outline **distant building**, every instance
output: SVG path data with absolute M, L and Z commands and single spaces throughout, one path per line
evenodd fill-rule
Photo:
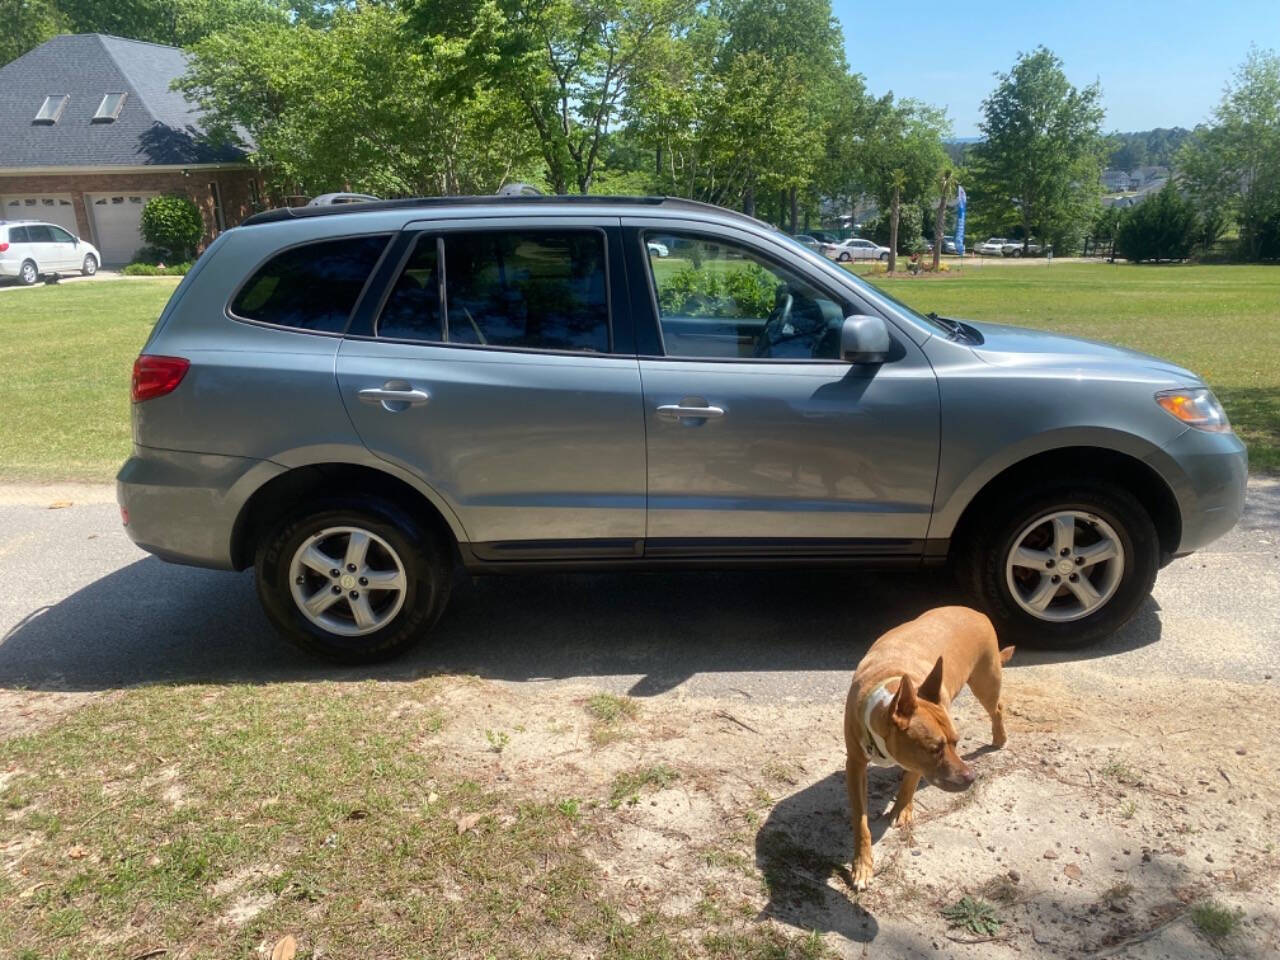
M 187 57 L 181 49 L 98 34 L 59 35 L 0 68 L 0 219 L 34 219 L 54 222 L 97 245 L 106 263 L 128 263 L 143 242 L 138 225 L 145 200 L 162 192 L 187 196 L 200 208 L 205 222 L 204 244 L 251 213 L 259 201 L 261 184 L 243 149 L 209 143 L 201 136 L 201 111 L 170 85 L 187 70 Z

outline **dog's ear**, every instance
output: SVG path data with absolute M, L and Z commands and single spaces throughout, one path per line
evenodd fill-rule
M 929 674 L 921 684 L 917 692 L 919 698 L 937 704 L 941 703 L 943 671 L 943 658 L 940 656 Z
M 916 691 L 909 677 L 903 674 L 900 685 L 891 705 L 891 712 L 893 716 L 905 719 L 911 717 L 916 711 L 918 705 Z

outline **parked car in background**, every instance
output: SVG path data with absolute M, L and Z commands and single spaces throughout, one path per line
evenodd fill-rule
M 473 573 L 678 570 L 683 585 L 691 568 L 900 567 L 952 564 L 1007 644 L 1076 647 L 1111 634 L 1145 604 L 1160 565 L 1204 547 L 1235 525 L 1243 509 L 1248 457 L 1211 390 L 1194 373 L 1156 357 L 1055 333 L 920 314 L 756 220 L 705 204 L 670 198 L 578 196 L 435 198 L 265 211 L 217 237 L 174 293 L 133 366 L 132 451 L 117 478 L 123 528 L 139 546 L 167 560 L 222 569 L 255 568 L 257 593 L 273 626 L 302 649 L 352 663 L 388 658 L 424 639 L 443 613 L 460 566 Z M 652 239 L 688 244 L 688 269 L 664 270 L 645 250 Z M 885 613 L 870 593 L 849 609 L 850 622 Z M 163 616 L 160 604 L 141 605 L 136 616 Z M 238 592 L 240 580 L 206 588 Z
M 41 221 L 0 221 L 0 277 L 16 278 L 22 285 L 34 285 L 41 275 L 80 273 L 86 276 L 94 276 L 101 262 L 101 255 L 95 246 L 73 235 L 61 226 Z
M 821 244 L 831 244 L 838 243 L 839 239 L 833 234 L 829 232 L 820 230 L 811 230 L 807 233 Z
M 1031 241 L 1026 244 L 1025 251 L 1023 241 L 1008 241 L 1003 245 L 1002 254 L 1007 257 L 1036 256 L 1043 255 L 1047 248 L 1035 241 Z
M 943 239 L 943 251 L 945 254 L 958 255 L 959 253 L 953 236 L 945 236 Z
M 308 201 L 307 206 L 321 206 L 368 202 L 377 201 L 378 197 L 370 195 L 346 192 L 337 192 L 317 196 Z
M 975 252 L 981 255 L 988 256 L 1003 256 L 1005 247 L 1010 241 L 1005 238 L 992 237 L 980 244 L 975 248 Z
M 662 258 L 668 257 L 670 253 L 668 246 L 662 242 L 652 239 L 646 240 L 646 247 L 649 254 Z
M 887 260 L 889 255 L 889 248 L 878 245 L 872 241 L 860 238 L 850 238 L 839 243 L 829 244 L 823 244 L 821 252 L 828 258 L 842 262 L 857 260 Z
M 816 252 L 821 252 L 822 242 L 815 236 L 808 234 L 793 235 L 793 239 L 804 246 Z

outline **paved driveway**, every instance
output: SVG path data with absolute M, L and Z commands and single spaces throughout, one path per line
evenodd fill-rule
M 409 677 L 442 669 L 524 684 L 576 679 L 642 696 L 678 688 L 691 694 L 741 696 L 765 700 L 828 700 L 842 696 L 852 667 L 879 632 L 931 606 L 958 599 L 948 576 L 939 572 L 887 575 L 799 572 L 567 575 L 481 579 L 460 585 L 434 640 L 398 662 L 367 670 L 336 669 L 304 657 L 278 641 L 258 608 L 251 576 L 167 565 L 137 550 L 122 533 L 110 488 L 104 488 L 0 490 L 0 689 L 101 691 L 141 683 L 184 681 L 230 682 L 320 678 Z M 1162 570 L 1152 599 L 1123 631 L 1097 647 L 1072 655 L 1019 653 L 1013 667 L 1051 672 L 1069 684 L 1104 686 L 1112 676 L 1219 677 L 1264 684 L 1280 662 L 1280 481 L 1254 481 L 1246 516 L 1238 528 L 1206 551 Z

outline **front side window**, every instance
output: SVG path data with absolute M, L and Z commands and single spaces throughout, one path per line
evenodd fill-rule
M 257 270 L 234 298 L 230 310 L 236 317 L 274 325 L 321 332 L 342 332 L 359 295 L 389 239 L 386 235 L 349 237 L 307 244 L 287 249 L 273 257 Z
M 65 230 L 56 226 L 47 227 L 51 232 L 54 242 L 63 243 L 71 243 L 75 242 L 75 238 Z
M 649 257 L 665 353 L 669 356 L 738 359 L 838 360 L 841 328 L 845 312 L 841 304 L 800 277 L 744 246 L 716 238 L 688 234 L 678 254 L 665 258 Z
M 376 330 L 380 337 L 483 346 L 605 353 L 611 349 L 604 236 L 598 231 L 548 229 L 449 233 L 438 239 L 420 238 L 388 298 Z M 444 293 L 443 309 L 438 296 L 438 257 L 443 252 Z

